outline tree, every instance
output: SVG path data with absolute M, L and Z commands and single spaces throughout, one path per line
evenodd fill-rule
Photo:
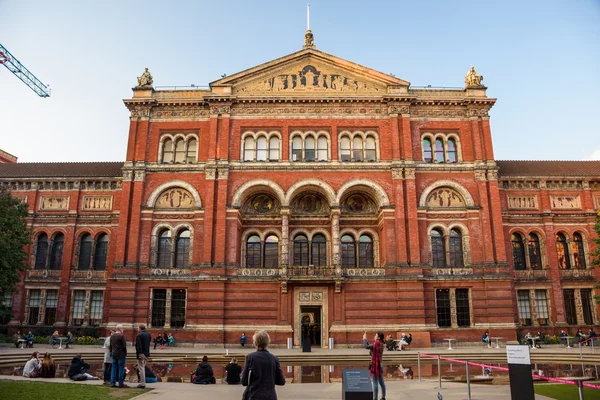
M 25 219 L 28 215 L 27 206 L 14 197 L 4 188 L 0 188 L 0 301 L 0 318 L 5 319 L 12 310 L 6 310 L 2 301 L 5 293 L 13 293 L 16 285 L 21 279 L 19 272 L 26 270 L 26 261 L 27 255 L 24 249 L 26 245 L 31 243 L 30 239 L 31 233 L 27 226 Z

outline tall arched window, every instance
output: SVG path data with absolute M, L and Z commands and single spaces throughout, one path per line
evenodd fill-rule
M 361 137 L 357 135 L 353 138 L 352 145 L 352 161 L 363 161 L 363 141 Z
M 433 155 L 432 144 L 430 139 L 427 138 L 423 140 L 423 153 L 424 161 L 430 164 L 433 160 Z
M 373 268 L 374 264 L 374 257 L 373 242 L 371 237 L 367 235 L 361 235 L 359 239 L 359 268 Z
M 575 268 L 581 269 L 585 269 L 586 267 L 585 252 L 583 240 L 581 234 L 575 233 L 573 236 L 573 253 L 575 265 Z
M 170 268 L 171 260 L 171 248 L 172 244 L 171 233 L 169 230 L 164 230 L 159 234 L 158 245 L 157 264 L 157 268 Z
M 261 136 L 257 138 L 256 147 L 256 160 L 259 161 L 266 161 L 267 159 L 267 141 L 266 137 L 262 136 Z
M 173 150 L 174 152 L 173 145 L 173 141 L 170 139 L 164 140 L 163 149 L 162 162 L 165 163 L 169 163 L 173 161 Z
M 189 265 L 190 236 L 190 230 L 184 229 L 179 232 L 176 239 L 175 254 L 175 268 L 187 268 Z
M 261 257 L 260 256 L 261 248 L 260 250 L 261 245 L 259 236 L 255 235 L 251 235 L 247 240 L 246 245 L 246 267 L 251 268 L 260 268 Z
M 435 142 L 435 156 L 436 162 L 440 163 L 444 163 L 445 161 L 443 140 L 441 139 L 436 139 Z
M 531 232 L 528 239 L 528 252 L 531 269 L 542 269 L 541 251 L 539 238 L 537 234 Z
M 450 231 L 449 244 L 450 266 L 453 267 L 464 267 L 463 253 L 462 238 L 461 232 L 457 229 L 453 229 Z
M 183 139 L 180 139 L 176 141 L 175 148 L 175 162 L 178 163 L 184 163 L 186 154 L 185 147 L 185 143 Z
M 244 161 L 254 161 L 255 157 L 255 145 L 254 138 L 253 138 L 249 136 L 244 139 Z
M 37 239 L 37 243 L 35 263 L 34 268 L 37 269 L 45 269 L 46 265 L 48 250 L 48 237 L 46 233 L 41 233 Z
M 305 161 L 315 161 L 315 141 L 314 137 L 310 136 L 307 136 L 305 140 Z
M 324 136 L 320 136 L 317 141 L 318 150 L 317 151 L 317 157 L 318 161 L 327 161 L 328 159 L 328 147 L 327 138 Z
M 58 233 L 54 238 L 52 244 L 51 254 L 49 266 L 49 270 L 60 270 L 62 267 L 62 262 L 64 243 L 64 236 L 62 233 Z
M 356 268 L 356 259 L 355 242 L 353 237 L 349 235 L 344 235 L 341 239 L 341 248 L 342 268 Z
M 197 140 L 193 138 L 188 141 L 187 156 L 187 163 L 194 163 L 196 162 L 197 152 Z
M 456 143 L 454 139 L 448 139 L 447 144 L 447 148 L 448 162 L 451 163 L 456 163 L 457 161 L 457 150 Z
M 96 241 L 96 245 L 94 257 L 94 269 L 98 271 L 106 270 L 107 259 L 108 243 L 108 234 L 102 233 L 97 237 Z
M 571 269 L 571 266 L 569 257 L 568 246 L 566 238 L 563 233 L 558 233 L 556 236 L 556 245 L 557 257 L 558 265 L 560 269 Z
M 445 246 L 442 232 L 436 229 L 431 231 L 432 264 L 433 267 L 445 267 L 446 263 Z
M 92 236 L 88 233 L 84 233 L 80 238 L 79 256 L 78 265 L 79 270 L 86 270 L 90 269 L 91 265 L 92 243 Z
M 516 270 L 526 270 L 525 250 L 522 236 L 517 233 L 511 234 L 512 250 L 513 256 L 514 266 Z
M 327 266 L 327 258 L 326 239 L 322 234 L 318 234 L 312 237 L 312 247 L 311 264 L 315 266 Z
M 309 266 L 308 249 L 308 241 L 305 235 L 299 234 L 294 239 L 294 246 L 293 250 L 294 266 Z
M 264 268 L 268 268 L 275 269 L 279 268 L 279 253 L 278 255 L 279 247 L 279 240 L 277 236 L 273 235 L 269 235 L 265 240 L 264 247 Z
M 292 140 L 292 161 L 299 162 L 303 160 L 302 155 L 302 140 L 300 136 L 295 136 Z
M 279 161 L 280 157 L 280 138 L 274 136 L 270 138 L 269 143 L 269 161 L 276 162 L 274 161 Z
M 366 140 L 366 148 L 365 152 L 366 156 L 366 161 L 371 162 L 373 162 L 377 160 L 376 148 L 376 144 L 375 139 L 373 136 L 368 136 Z
M 340 143 L 340 155 L 341 161 L 351 161 L 351 152 L 350 139 L 345 136 L 341 138 Z

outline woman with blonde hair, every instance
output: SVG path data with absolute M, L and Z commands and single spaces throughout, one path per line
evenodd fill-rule
M 43 358 L 41 366 L 41 375 L 39 375 L 43 378 L 54 378 L 56 373 L 56 366 L 55 362 L 50 354 L 51 353 L 46 352 Z
M 242 375 L 242 385 L 246 387 L 242 400 L 277 400 L 275 385 L 283 386 L 285 383 L 285 378 L 281 369 L 278 358 L 267 351 L 267 348 L 270 342 L 270 337 L 266 331 L 262 330 L 256 332 L 253 337 L 253 343 L 257 351 L 247 354 Z

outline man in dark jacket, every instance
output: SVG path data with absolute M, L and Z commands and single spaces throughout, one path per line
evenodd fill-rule
M 236 357 L 233 357 L 231 361 L 225 368 L 227 375 L 224 381 L 231 385 L 234 384 L 240 384 L 240 375 L 242 371 L 242 370 L 238 363 L 236 362 L 238 361 Z
M 247 354 L 242 376 L 242 385 L 246 387 L 243 396 L 243 400 L 277 400 L 277 395 L 275 389 L 275 385 L 285 386 L 285 378 L 280 366 L 279 359 L 268 351 L 267 348 L 270 342 L 270 337 L 266 331 L 257 331 L 253 337 L 253 343 L 258 351 Z
M 194 384 L 215 384 L 216 382 L 212 368 L 208 362 L 208 356 L 203 356 L 202 362 L 198 366 L 195 373 L 196 377 Z
M 126 355 L 127 355 L 127 344 L 123 332 L 123 325 L 119 323 L 116 327 L 115 332 L 110 339 L 110 347 L 112 358 L 111 387 L 115 387 L 117 379 L 118 377 L 119 386 L 120 388 L 127 387 L 124 383 Z
M 147 358 L 151 357 L 150 356 L 150 351 L 151 335 L 146 331 L 146 327 L 144 324 L 140 324 L 138 328 L 138 333 L 136 337 L 135 341 L 137 364 L 140 377 L 139 381 L 138 388 L 145 388 L 146 377 L 145 374 Z
M 82 358 L 81 354 L 78 354 L 72 359 L 70 367 L 67 373 L 68 377 L 73 380 L 78 375 L 83 375 L 86 377 L 81 380 L 92 379 L 98 379 L 87 373 L 90 368 L 90 365 L 84 362 Z

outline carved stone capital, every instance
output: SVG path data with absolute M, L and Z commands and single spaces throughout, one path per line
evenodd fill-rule
M 498 171 L 492 170 L 488 170 L 487 173 L 487 179 L 491 181 L 495 181 L 498 180 Z
M 476 170 L 475 173 L 475 179 L 479 181 L 485 181 L 486 179 L 486 171 L 482 170 Z
M 217 175 L 217 168 L 213 167 L 211 168 L 205 168 L 204 173 L 205 171 L 205 179 L 208 180 L 215 180 Z
M 404 175 L 405 179 L 415 179 L 416 175 L 416 169 L 414 168 L 405 168 L 404 171 Z
M 225 114 L 227 115 L 231 114 L 231 105 L 214 105 L 210 107 L 210 114 L 213 115 L 221 115 Z
M 405 114 L 409 114 L 410 110 L 409 106 L 407 105 L 392 104 L 394 103 L 388 105 L 388 114 L 391 115 Z
M 397 167 L 393 167 L 395 168 L 392 168 L 392 179 L 396 180 L 400 180 L 404 178 L 403 177 L 402 168 Z
M 141 170 L 143 171 L 135 171 L 134 177 L 134 181 L 139 182 L 144 182 L 145 180 L 145 171 Z
M 133 171 L 123 171 L 123 181 L 131 182 L 133 179 Z
M 130 118 L 149 118 L 150 116 L 150 110 L 151 110 L 149 106 L 134 106 L 130 107 Z
M 490 116 L 488 114 L 488 109 L 486 108 L 482 108 L 476 109 L 472 108 L 467 110 L 467 116 L 473 118 L 486 117 Z
M 229 170 L 228 168 L 220 167 L 217 171 L 217 179 L 220 180 L 228 180 Z

